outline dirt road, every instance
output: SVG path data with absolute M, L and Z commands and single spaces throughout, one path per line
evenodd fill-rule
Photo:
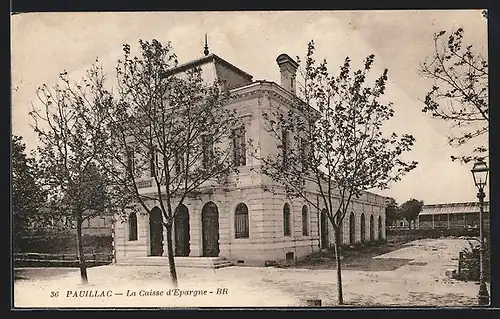
M 179 268 L 179 290 L 175 291 L 170 283 L 168 269 L 152 266 L 120 266 L 113 265 L 92 268 L 88 270 L 90 282 L 87 286 L 80 284 L 78 270 L 65 270 L 57 274 L 47 275 L 47 269 L 25 271 L 21 279 L 15 281 L 14 288 L 15 307 L 94 307 L 98 308 L 123 307 L 273 307 L 302 306 L 306 299 L 321 299 L 323 306 L 337 306 L 336 270 L 233 267 L 219 269 Z M 462 282 L 446 278 L 445 269 L 456 266 L 458 253 L 468 242 L 456 239 L 415 240 L 406 247 L 372 258 L 381 262 L 385 260 L 399 260 L 398 268 L 386 270 L 353 270 L 347 269 L 343 271 L 343 281 L 344 299 L 347 306 L 451 306 L 466 307 L 476 305 L 478 286 L 475 282 Z

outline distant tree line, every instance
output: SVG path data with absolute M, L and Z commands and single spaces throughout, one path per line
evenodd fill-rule
M 394 198 L 390 198 L 390 199 L 386 207 L 386 217 L 387 225 L 391 225 L 394 221 L 401 220 L 405 218 L 408 222 L 413 222 L 417 220 L 419 214 L 422 210 L 424 203 L 423 201 L 412 198 L 408 200 L 400 205 L 399 206 Z

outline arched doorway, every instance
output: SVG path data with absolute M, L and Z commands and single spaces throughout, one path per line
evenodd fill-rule
M 383 230 L 382 219 L 380 215 L 378 217 L 378 238 L 379 240 L 383 239 Z
M 365 241 L 366 234 L 365 223 L 365 216 L 363 212 L 361 215 L 360 229 L 361 231 L 361 243 L 364 243 Z
M 218 257 L 219 253 L 219 226 L 218 209 L 216 204 L 212 202 L 208 202 L 203 206 L 202 211 L 202 227 L 203 249 L 203 257 Z
M 351 212 L 349 218 L 349 241 L 350 245 L 353 245 L 355 242 L 355 216 L 353 212 Z
M 175 256 L 189 256 L 190 250 L 190 233 L 189 218 L 189 214 L 188 210 L 186 206 L 181 204 L 178 208 L 174 216 L 174 224 L 175 246 Z
M 328 218 L 326 209 L 323 209 L 321 212 L 321 220 L 320 224 L 321 232 L 321 248 L 324 249 L 328 248 L 329 244 L 328 239 Z
M 163 235 L 162 212 L 158 207 L 154 207 L 151 211 L 149 220 L 150 232 L 150 256 L 161 256 L 163 253 Z
M 374 223 L 374 218 L 372 214 L 370 217 L 370 241 L 374 241 L 375 234 Z

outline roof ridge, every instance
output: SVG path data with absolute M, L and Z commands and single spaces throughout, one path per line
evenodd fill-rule
M 190 68 L 192 66 L 196 66 L 212 60 L 216 61 L 227 66 L 232 69 L 238 73 L 247 77 L 251 80 L 253 77 L 252 75 L 217 55 L 213 53 L 211 53 L 206 56 L 203 56 L 178 65 L 167 70 L 166 69 L 165 75 L 169 75 L 178 73 Z
M 479 205 L 479 202 L 470 201 L 466 202 L 457 202 L 445 203 L 427 204 L 422 205 L 427 207 L 434 206 L 443 206 L 462 205 L 470 205 L 472 206 Z M 489 201 L 484 201 L 483 204 L 489 204 Z

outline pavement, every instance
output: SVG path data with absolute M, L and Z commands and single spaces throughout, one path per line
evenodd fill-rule
M 126 266 L 108 265 L 88 269 L 89 283 L 85 285 L 80 282 L 78 269 L 49 270 L 45 268 L 18 269 L 20 278 L 14 282 L 14 307 L 31 307 L 40 308 L 53 307 L 104 308 L 166 307 L 170 308 L 201 307 L 278 307 L 305 306 L 307 299 L 321 299 L 323 306 L 337 306 L 336 270 L 326 269 L 299 269 L 264 267 L 230 267 L 218 269 L 194 268 L 177 268 L 179 283 L 177 290 L 171 285 L 168 268 L 155 266 Z M 468 246 L 467 240 L 453 239 L 430 239 L 414 241 L 401 248 L 374 258 L 404 261 L 399 268 L 383 271 L 345 270 L 342 273 L 345 306 L 382 306 L 387 307 L 420 306 L 469 307 L 477 304 L 477 294 L 479 287 L 476 282 L 463 282 L 445 277 L 446 269 L 457 266 L 458 251 Z

